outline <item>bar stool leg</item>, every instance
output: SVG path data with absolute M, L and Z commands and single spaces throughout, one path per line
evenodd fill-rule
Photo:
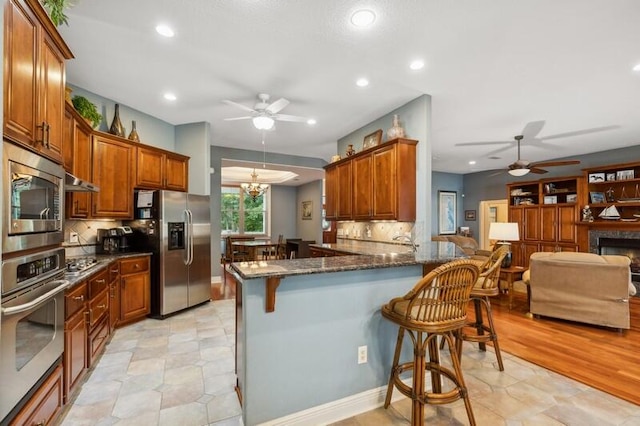
M 469 420 L 471 426 L 475 426 L 476 424 L 471 405 L 468 393 L 461 369 L 460 358 L 461 355 L 459 351 L 462 345 L 462 339 L 457 337 L 454 345 L 451 345 L 452 336 L 450 334 L 447 339 L 450 347 L 452 364 L 460 390 L 460 394 L 463 399 Z
M 413 388 L 412 411 L 411 422 L 413 426 L 418 426 L 423 425 L 424 419 L 424 400 L 425 392 L 424 388 L 425 368 L 425 359 L 426 353 L 425 344 L 428 344 L 430 348 L 431 341 L 427 339 L 427 341 L 423 343 L 423 332 L 417 332 L 414 342 Z
M 484 335 L 484 327 L 482 310 L 481 303 L 481 299 L 477 298 L 473 298 L 474 307 L 476 320 L 474 325 L 476 328 L 478 336 Z M 480 351 L 486 351 L 486 344 L 483 342 L 479 342 L 478 346 Z
M 393 362 L 390 373 L 390 377 L 386 397 L 384 406 L 385 410 L 390 404 L 394 387 L 394 373 L 397 369 L 402 346 L 403 339 L 405 331 L 403 327 L 399 327 L 398 335 L 397 340 L 395 352 Z
M 499 345 L 497 333 L 496 333 L 493 319 L 492 314 L 492 310 L 491 306 L 490 301 L 486 296 L 482 301 L 487 311 L 487 317 L 489 325 L 489 331 L 498 363 L 499 371 L 504 371 L 504 368 Z

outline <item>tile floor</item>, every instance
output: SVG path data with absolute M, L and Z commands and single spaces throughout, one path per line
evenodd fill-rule
M 219 425 L 224 426 L 241 425 L 240 407 L 234 390 L 234 300 L 222 300 L 212 302 L 161 321 L 149 319 L 118 330 L 62 421 L 62 426 L 97 425 Z M 505 372 L 499 372 L 494 365 L 495 357 L 492 352 L 482 353 L 468 343 L 464 345 L 463 366 L 477 425 L 584 425 L 640 425 L 640 407 L 624 401 L 504 353 Z M 335 426 L 406 425 L 410 423 L 410 402 L 403 398 L 388 409 L 379 408 L 333 424 Z M 469 423 L 461 400 L 452 404 L 426 407 L 425 423 L 436 425 L 464 425 Z

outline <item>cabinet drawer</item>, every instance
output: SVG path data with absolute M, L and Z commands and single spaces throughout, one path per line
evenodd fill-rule
M 33 425 L 40 424 L 45 425 L 54 424 L 55 420 L 63 405 L 63 389 L 62 366 L 58 365 L 52 373 L 36 392 L 26 405 L 10 423 L 12 426 L 25 425 Z
M 108 274 L 109 274 L 107 269 L 103 269 L 103 270 L 90 277 L 88 281 L 88 296 L 90 300 L 95 297 L 106 289 L 108 284 Z
M 125 259 L 120 261 L 120 273 L 123 275 L 135 274 L 136 273 L 145 272 L 149 270 L 149 257 L 138 257 L 140 258 Z
M 106 344 L 109 335 L 108 318 L 104 317 L 98 324 L 93 331 L 90 332 L 89 337 L 88 344 L 89 358 L 88 362 L 90 368 L 93 365 L 97 357 Z
M 86 281 L 80 284 L 75 286 L 71 289 L 65 292 L 65 319 L 69 319 L 71 317 L 77 312 L 84 308 L 87 297 L 87 285 Z
M 109 292 L 105 289 L 102 293 L 91 299 L 89 303 L 89 324 L 90 330 L 94 327 L 96 323 L 102 319 L 108 312 L 109 305 L 108 304 Z
M 114 282 L 118 277 L 120 273 L 120 263 L 116 261 L 114 262 L 113 262 L 108 266 L 109 282 L 110 283 Z

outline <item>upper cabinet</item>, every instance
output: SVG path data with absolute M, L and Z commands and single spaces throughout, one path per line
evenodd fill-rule
M 136 187 L 146 189 L 166 189 L 186 192 L 188 189 L 188 157 L 154 148 L 139 146 L 137 150 L 137 160 Z
M 92 218 L 112 218 L 133 219 L 133 186 L 136 168 L 136 147 L 116 136 L 96 132 L 93 136 L 92 157 L 92 182 L 100 188 L 99 193 L 92 193 Z
M 66 170 L 81 179 L 90 182 L 92 179 L 92 128 L 75 110 L 71 104 L 67 103 L 65 111 L 65 116 L 64 129 L 65 131 L 63 163 Z M 86 219 L 90 217 L 91 203 L 91 194 L 83 192 L 66 192 L 65 209 L 67 218 L 80 219 Z
M 328 220 L 388 220 L 415 221 L 416 163 L 416 140 L 398 138 L 325 166 L 326 176 L 326 215 Z
M 72 53 L 53 25 L 42 7 L 37 0 L 10 0 L 5 2 L 4 21 L 4 118 L 3 132 L 4 137 L 23 145 L 57 162 L 62 164 L 65 79 L 65 60 L 73 58 Z

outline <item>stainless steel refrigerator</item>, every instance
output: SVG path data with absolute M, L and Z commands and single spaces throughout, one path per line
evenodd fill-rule
M 173 191 L 140 191 L 135 192 L 135 214 L 136 220 L 127 222 L 134 232 L 130 243 L 135 250 L 151 252 L 151 316 L 158 319 L 190 307 L 209 301 L 211 292 L 210 208 L 209 196 L 196 195 Z

